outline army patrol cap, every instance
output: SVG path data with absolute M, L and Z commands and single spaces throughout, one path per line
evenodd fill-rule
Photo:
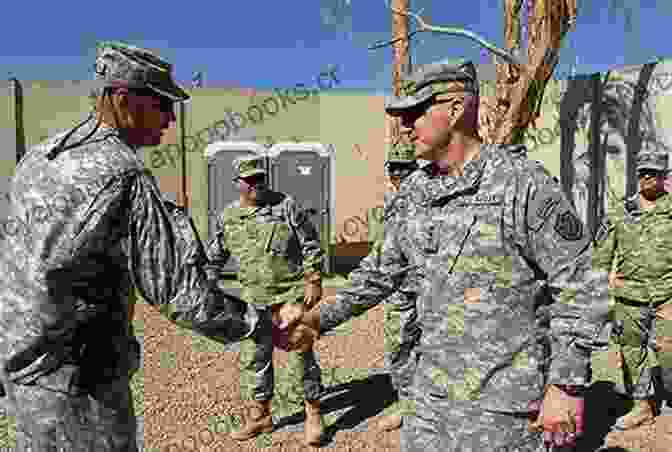
M 386 112 L 392 116 L 400 116 L 404 110 L 417 106 L 439 94 L 454 92 L 470 92 L 478 95 L 478 83 L 476 70 L 472 62 L 464 59 L 457 60 L 447 60 L 420 66 L 417 70 L 401 78 L 401 92 L 399 97 L 394 96 L 388 99 L 385 106 Z M 455 82 L 462 82 L 464 87 L 455 84 Z
M 259 174 L 266 174 L 266 170 L 264 164 L 264 157 L 253 156 L 251 157 L 239 157 L 235 159 L 233 163 L 234 179 L 250 177 Z
M 175 102 L 182 102 L 187 100 L 191 97 L 174 82 L 172 75 L 172 65 L 148 50 L 115 41 L 106 41 L 98 43 L 97 48 L 95 72 L 95 80 L 101 83 L 102 87 L 122 87 L 134 89 L 149 89 Z
M 663 172 L 667 171 L 668 167 L 668 160 L 669 158 L 667 153 L 655 152 L 645 152 L 638 155 L 637 167 L 637 171 L 646 170 L 652 170 L 656 171 Z

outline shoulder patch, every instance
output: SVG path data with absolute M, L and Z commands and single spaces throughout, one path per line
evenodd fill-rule
M 584 232 L 583 224 L 573 211 L 567 210 L 557 216 L 554 228 L 557 233 L 563 238 L 568 241 L 577 241 L 583 238 Z
M 538 218 L 545 220 L 549 218 L 553 212 L 554 208 L 560 203 L 560 200 L 554 197 L 546 197 L 535 213 Z

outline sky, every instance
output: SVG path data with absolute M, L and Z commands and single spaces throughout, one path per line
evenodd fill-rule
M 319 73 L 335 65 L 339 88 L 385 91 L 391 86 L 391 47 L 373 50 L 367 48 L 371 43 L 391 38 L 391 13 L 384 0 L 293 0 L 278 2 L 269 0 L 177 2 L 172 7 L 168 1 L 117 0 L 108 4 L 75 0 L 65 2 L 28 2 L 5 1 L 0 29 L 0 78 L 13 76 L 23 80 L 85 80 L 91 78 L 97 40 L 120 40 L 155 50 L 175 66 L 175 78 L 186 85 L 196 71 L 203 71 L 205 86 L 232 86 L 256 88 L 291 87 L 298 83 L 313 84 Z M 579 15 L 575 29 L 566 37 L 555 76 L 562 79 L 574 67 L 577 74 L 587 74 L 623 65 L 642 64 L 660 57 L 672 57 L 672 50 L 665 35 L 672 18 L 672 0 L 579 0 Z M 430 24 L 466 28 L 501 46 L 503 39 L 503 0 L 410 0 L 411 11 L 419 11 Z M 464 38 L 422 33 L 410 44 L 413 65 L 462 56 L 481 63 L 492 62 L 478 45 Z M 639 4 L 635 8 L 624 4 Z

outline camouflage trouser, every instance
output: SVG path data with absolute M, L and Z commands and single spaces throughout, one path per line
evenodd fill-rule
M 16 418 L 16 452 L 137 452 L 136 436 L 137 427 L 130 387 L 130 377 L 123 377 L 109 382 L 90 385 L 88 390 L 75 390 L 72 384 L 73 379 L 79 368 L 73 365 L 66 365 L 47 376 L 40 377 L 31 385 L 12 384 L 10 389 L 15 393 L 17 408 L 6 402 L 7 414 Z
M 617 301 L 614 307 L 614 321 L 617 326 L 612 329 L 612 338 L 609 348 L 609 367 L 606 373 L 608 381 L 614 383 L 616 392 L 631 398 L 640 400 L 660 395 L 662 389 L 669 393 L 672 388 L 664 388 L 663 383 L 669 379 L 669 370 L 672 366 L 672 314 L 672 303 L 665 303 L 656 309 L 656 315 L 650 314 L 648 306 L 633 306 Z
M 240 346 L 241 398 L 245 400 L 269 400 L 273 397 L 274 387 L 272 320 L 272 313 L 271 306 L 256 306 L 259 317 L 259 325 L 251 339 L 242 341 Z M 288 371 L 292 379 L 303 386 L 303 392 L 305 400 L 315 400 L 319 398 L 322 390 L 321 377 L 321 371 L 315 354 L 312 350 L 308 352 L 288 352 Z
M 415 414 L 408 417 L 402 426 L 400 440 L 400 452 L 539 452 L 546 451 L 541 434 L 528 432 L 528 413 L 510 413 L 485 410 L 475 403 L 455 401 L 426 394 L 421 397 L 414 397 Z M 565 450 L 557 448 L 553 451 Z
M 660 306 L 656 310 L 656 318 L 654 322 L 655 339 L 657 347 L 658 360 L 660 367 L 660 380 L 663 396 L 667 401 L 668 406 L 672 406 L 672 302 L 667 302 Z
M 420 331 L 417 324 L 417 312 L 415 304 L 406 303 L 403 297 L 395 293 L 385 301 L 385 324 L 384 329 L 385 351 L 385 364 L 390 373 L 392 384 L 398 392 L 401 400 L 409 397 L 408 391 L 416 366 L 417 357 L 415 349 L 420 337 Z
M 400 452 L 546 452 L 541 433 L 527 431 L 531 413 L 526 411 L 518 412 L 488 410 L 479 405 L 477 401 L 461 400 L 432 393 L 429 387 L 431 382 L 427 373 L 422 370 L 427 365 L 421 358 L 420 352 L 415 374 L 409 391 L 414 412 L 408 415 L 402 425 L 400 439 Z M 554 448 L 554 452 L 573 452 L 573 448 Z

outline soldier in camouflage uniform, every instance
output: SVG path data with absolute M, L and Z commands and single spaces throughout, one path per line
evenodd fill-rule
M 119 43 L 101 43 L 97 50 L 97 98 L 95 110 L 84 123 L 34 146 L 18 164 L 12 183 L 10 214 L 4 228 L 0 256 L 0 370 L 9 414 L 17 419 L 17 451 L 32 452 L 136 452 L 136 421 L 128 381 L 139 366 L 140 346 L 132 334 L 129 302 L 133 285 L 147 302 L 176 323 L 230 343 L 250 336 L 257 322 L 256 312 L 239 301 L 231 301 L 210 279 L 206 253 L 188 216 L 166 209 L 156 182 L 135 152 L 142 146 L 159 144 L 162 132 L 174 119 L 173 102 L 189 99 L 185 92 L 172 81 L 171 65 L 147 51 Z
M 398 142 L 389 149 L 385 166 L 392 186 L 390 191 L 386 192 L 386 199 L 393 197 L 393 194 L 399 191 L 400 186 L 403 180 L 419 167 L 415 157 L 415 152 L 412 145 L 402 142 Z
M 612 358 L 605 377 L 614 384 L 615 390 L 632 409 L 617 421 L 611 430 L 618 431 L 631 430 L 642 425 L 654 423 L 662 398 L 667 398 L 660 378 L 661 371 L 672 368 L 672 351 L 669 346 L 672 317 L 672 285 L 668 282 L 672 272 L 672 197 L 664 191 L 662 183 L 668 168 L 668 154 L 647 152 L 639 155 L 637 167 L 640 187 L 638 203 L 631 202 L 631 209 L 622 209 L 609 219 L 606 239 L 601 242 L 595 253 L 594 260 L 596 266 L 610 273 L 610 293 L 614 297 L 612 338 L 610 342 L 609 354 Z
M 392 383 L 398 394 L 399 400 L 392 409 L 391 413 L 380 420 L 378 426 L 382 429 L 388 431 L 400 428 L 407 403 L 408 395 L 408 390 L 414 369 L 416 357 L 414 346 L 418 343 L 420 331 L 417 325 L 417 315 L 415 299 L 416 294 L 411 295 L 397 292 L 385 300 L 385 363 L 390 372 Z M 385 194 L 385 209 L 389 206 L 393 199 L 399 191 L 403 180 L 418 168 L 413 146 L 402 142 L 398 142 L 390 148 L 387 156 L 386 167 L 390 180 L 389 189 Z M 377 253 L 375 257 L 379 258 L 384 240 L 379 240 L 374 246 Z
M 234 181 L 238 183 L 241 198 L 223 209 L 218 219 L 216 232 L 208 248 L 208 257 L 212 263 L 223 266 L 232 255 L 239 259 L 238 279 L 243 287 L 241 298 L 257 309 L 260 325 L 252 339 L 241 343 L 240 361 L 242 398 L 255 400 L 244 426 L 231 436 L 237 440 L 247 440 L 272 429 L 271 402 L 274 390 L 273 343 L 279 344 L 277 330 L 272 317 L 285 303 L 306 305 L 309 310 L 321 297 L 321 265 L 323 255 L 318 234 L 307 213 L 293 197 L 268 189 L 263 157 L 247 157 L 234 160 Z M 290 352 L 288 370 L 298 381 L 302 381 L 306 415 L 305 443 L 311 445 L 319 444 L 322 432 L 319 400 L 321 389 L 321 371 L 311 345 L 298 352 Z
M 393 201 L 394 219 L 387 224 L 380 265 L 376 267 L 367 259 L 350 276 L 352 286 L 338 292 L 333 303 L 326 303 L 302 316 L 301 323 L 323 332 L 369 309 L 397 291 L 421 290 L 418 305 L 422 335 L 418 348 L 419 357 L 410 392 L 415 413 L 405 418 L 401 431 L 401 451 L 540 451 L 544 443 L 560 446 L 572 445 L 583 428 L 583 402 L 581 389 L 590 382 L 590 352 L 602 345 L 599 338 L 608 316 L 607 272 L 593 271 L 591 238 L 561 188 L 540 163 L 527 160 L 525 146 L 483 145 L 478 136 L 478 87 L 474 65 L 463 61 L 427 64 L 402 81 L 405 97 L 393 99 L 385 108 L 390 115 L 401 116 L 402 132 L 411 136 L 418 158 L 433 161 L 410 175 Z M 550 302 L 537 295 L 547 282 Z M 291 325 L 296 318 L 284 319 Z

